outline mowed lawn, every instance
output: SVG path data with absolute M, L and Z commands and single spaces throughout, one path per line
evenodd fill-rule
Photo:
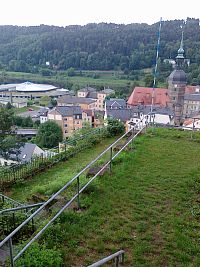
M 121 249 L 125 249 L 125 266 L 141 267 L 180 266 L 200 267 L 200 211 L 199 207 L 200 201 L 199 188 L 200 176 L 200 144 L 187 140 L 157 137 L 153 136 L 142 136 L 135 142 L 134 151 L 125 152 L 116 159 L 113 165 L 112 175 L 107 174 L 95 181 L 81 198 L 82 210 L 78 212 L 71 210 L 64 213 L 45 233 L 40 241 L 45 243 L 50 248 L 61 251 L 63 256 L 63 266 L 68 267 L 79 266 L 86 266 Z

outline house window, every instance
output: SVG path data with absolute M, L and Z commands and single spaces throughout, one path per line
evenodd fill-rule
M 64 127 L 67 127 L 69 125 L 65 124 Z
M 174 100 L 176 100 L 176 97 L 171 98 Z

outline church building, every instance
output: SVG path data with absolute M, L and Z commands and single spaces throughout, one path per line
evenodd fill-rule
M 186 86 L 187 81 L 186 74 L 183 70 L 184 59 L 183 38 L 183 34 L 182 32 L 182 37 L 180 47 L 178 51 L 178 54 L 176 58 L 176 62 L 175 69 L 170 75 L 168 78 L 168 87 L 169 105 L 170 109 L 173 111 L 174 115 L 174 124 L 177 125 L 181 125 L 183 122 L 184 99 L 184 98 Z

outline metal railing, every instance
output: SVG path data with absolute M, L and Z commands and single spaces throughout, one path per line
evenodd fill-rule
M 8 203 L 14 208 L 15 207 L 23 206 L 23 204 L 16 201 L 6 196 L 1 193 L 0 194 L 0 198 L 3 203 L 7 202 Z
M 27 249 L 34 241 L 38 239 L 47 228 L 62 214 L 64 210 L 70 206 L 73 201 L 77 200 L 78 209 L 80 209 L 80 195 L 96 178 L 103 170 L 109 166 L 111 172 L 112 165 L 112 161 L 143 131 L 147 129 L 148 123 L 145 118 L 138 122 L 135 126 L 140 125 L 140 128 L 134 136 L 134 128 L 131 129 L 119 138 L 101 153 L 92 161 L 68 182 L 58 191 L 53 195 L 43 204 L 30 216 L 13 231 L 0 243 L 0 248 L 2 248 L 4 244 L 8 244 L 9 248 L 10 262 L 12 267 L 13 267 L 15 262 Z M 65 190 L 69 188 L 75 181 L 76 183 L 76 194 L 55 214 L 53 218 L 51 218 L 47 224 L 35 234 L 29 242 L 18 252 L 16 256 L 13 255 L 13 243 L 12 241 L 14 236 L 27 224 L 35 217 L 41 212 Z M 80 187 L 80 176 L 108 152 L 110 152 L 110 158 L 101 168 L 84 186 Z M 126 144 L 113 156 L 113 147 L 120 142 L 123 138 L 127 137 L 132 132 L 132 136 Z M 145 123 L 141 124 L 144 119 Z
M 125 251 L 123 250 L 121 250 L 117 252 L 107 257 L 106 257 L 99 261 L 93 264 L 88 266 L 89 267 L 97 267 L 101 266 L 106 263 L 112 260 L 115 260 L 115 267 L 119 267 L 120 262 L 121 263 L 124 263 L 124 255 Z
M 36 207 L 40 206 L 44 204 L 44 202 L 41 203 L 38 203 L 26 205 L 21 206 L 12 208 L 5 209 L 1 211 L 0 210 L 0 215 L 5 213 L 18 211 L 21 210 L 25 210 L 27 213 L 29 209 L 32 209 Z

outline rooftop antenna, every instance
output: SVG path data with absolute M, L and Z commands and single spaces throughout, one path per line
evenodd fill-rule
M 160 42 L 161 27 L 162 23 L 162 16 L 160 19 L 158 34 L 157 46 L 156 57 L 156 61 L 154 73 L 153 86 L 152 95 L 152 99 L 151 104 L 150 113 L 152 113 L 154 103 L 155 87 L 156 83 L 157 71 L 158 60 L 159 56 Z

